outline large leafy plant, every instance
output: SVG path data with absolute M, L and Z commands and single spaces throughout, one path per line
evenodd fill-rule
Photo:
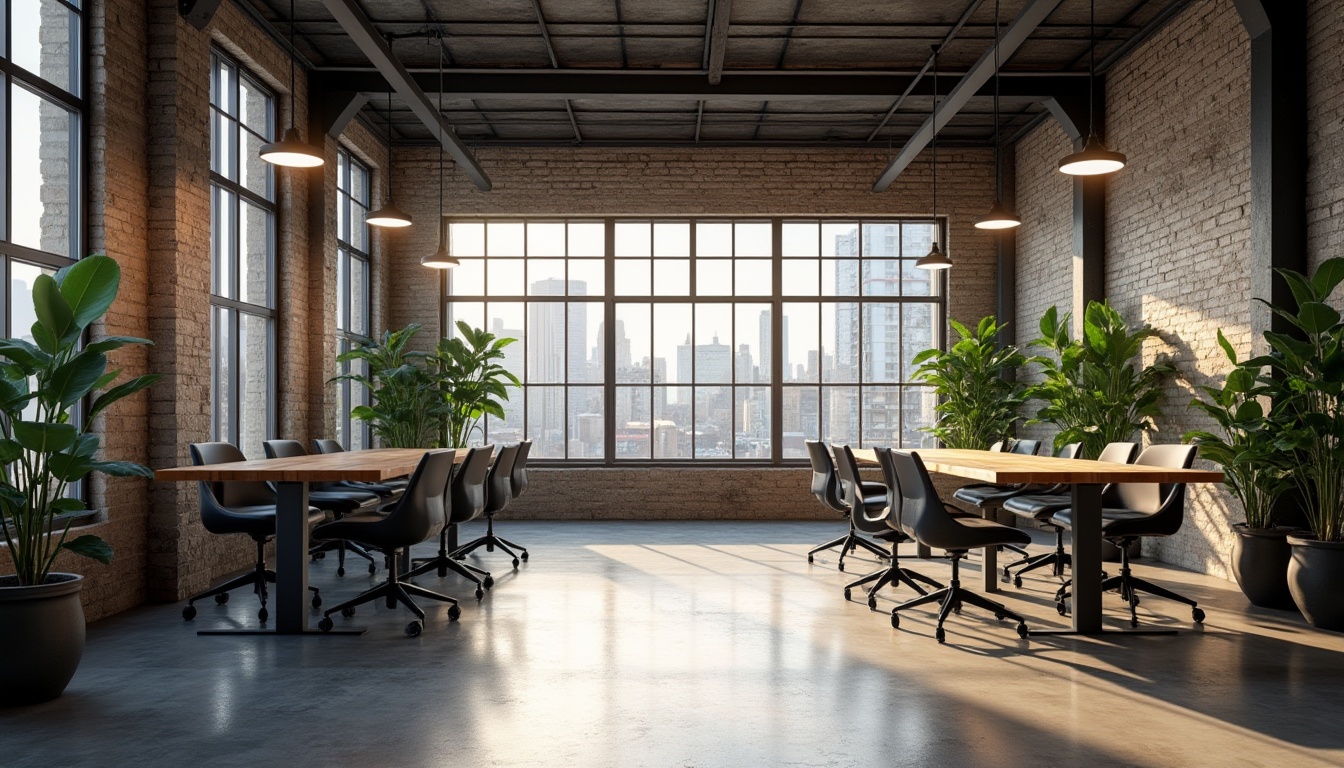
M 1118 312 L 1103 302 L 1089 302 L 1084 313 L 1084 335 L 1075 341 L 1070 335 L 1071 313 L 1059 316 L 1055 306 L 1046 311 L 1040 323 L 1041 336 L 1030 344 L 1049 353 L 1029 360 L 1041 366 L 1044 380 L 1028 389 L 1027 396 L 1046 403 L 1028 423 L 1050 423 L 1058 429 L 1054 448 L 1074 442 L 1083 442 L 1084 456 L 1097 456 L 1107 443 L 1132 441 L 1136 433 L 1155 428 L 1153 419 L 1159 412 L 1162 382 L 1175 369 L 1164 362 L 1141 365 L 1142 342 L 1158 333 L 1148 325 L 1133 330 Z
M 461 335 L 441 340 L 430 360 L 430 368 L 439 383 L 446 407 L 443 443 L 450 447 L 462 447 L 467 445 L 481 418 L 487 414 L 501 419 L 505 417 L 503 402 L 509 399 L 508 386 L 520 386 L 519 379 L 501 364 L 506 355 L 503 349 L 517 340 L 512 338 L 500 338 L 482 329 L 476 329 L 461 320 L 456 325 Z
M 362 363 L 365 370 L 333 377 L 332 381 L 348 380 L 366 387 L 371 394 L 371 404 L 357 406 L 350 411 L 353 418 L 369 423 L 374 434 L 384 447 L 417 448 L 432 447 L 437 438 L 440 425 L 447 412 L 447 407 L 439 393 L 437 380 L 426 363 L 427 353 L 411 350 L 410 341 L 421 328 L 421 324 L 410 324 L 403 329 L 385 331 L 380 340 L 369 339 L 337 357 L 339 363 Z
M 1217 333 L 1218 343 L 1233 366 L 1221 387 L 1203 386 L 1191 405 L 1209 415 L 1219 426 L 1222 435 L 1203 430 L 1194 430 L 1184 434 L 1184 441 L 1198 444 L 1200 456 L 1220 466 L 1224 474 L 1224 483 L 1243 506 L 1248 528 L 1265 529 L 1273 526 L 1273 508 L 1278 497 L 1290 484 L 1287 459 L 1291 456 L 1276 445 L 1279 422 L 1266 413 L 1260 398 L 1271 394 L 1271 387 L 1261 375 L 1264 366 L 1253 361 L 1239 362 L 1235 350 L 1219 329 Z
M 1289 285 L 1298 307 L 1291 309 L 1260 300 L 1293 328 L 1293 334 L 1265 332 L 1264 337 L 1272 349 L 1271 354 L 1247 360 L 1242 367 L 1254 369 L 1269 365 L 1272 374 L 1257 379 L 1273 402 L 1270 418 L 1276 425 L 1275 448 L 1294 457 L 1289 475 L 1304 500 L 1309 524 L 1316 537 L 1325 541 L 1344 541 L 1344 432 L 1344 323 L 1339 312 L 1326 302 L 1344 278 L 1344 258 L 1333 258 L 1322 263 L 1311 277 L 1289 270 L 1275 270 Z
M 120 268 L 110 257 L 94 254 L 52 275 L 40 274 L 33 283 L 32 296 L 37 320 L 31 328 L 31 341 L 19 338 L 0 340 L 0 527 L 11 555 L 20 585 L 44 584 L 62 549 L 108 564 L 113 555 L 110 545 L 91 533 L 69 539 L 71 524 L 87 508 L 83 501 L 69 497 L 68 490 L 93 472 L 119 477 L 153 475 L 147 467 L 133 462 L 99 460 L 100 437 L 89 430 L 96 417 L 117 401 L 151 385 L 159 375 L 142 375 L 112 386 L 121 371 L 108 371 L 106 353 L 124 346 L 150 344 L 146 339 L 114 336 L 80 346 L 86 329 L 104 315 L 119 292 Z M 87 408 L 76 418 L 78 405 L 87 401 Z
M 960 338 L 949 350 L 928 349 L 918 354 L 912 362 L 918 366 L 913 379 L 933 386 L 939 397 L 937 424 L 923 429 L 938 437 L 947 448 L 987 449 L 993 442 L 1011 434 L 1014 424 L 1020 417 L 1019 407 L 1025 402 L 1024 387 L 1010 376 L 1026 360 L 1016 346 L 1000 346 L 996 338 L 1003 326 L 990 316 L 982 319 L 974 331 L 954 320 L 949 322 Z

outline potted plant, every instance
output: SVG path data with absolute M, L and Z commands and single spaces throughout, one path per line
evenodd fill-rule
M 70 494 L 91 471 L 117 477 L 152 476 L 149 469 L 137 463 L 98 459 L 100 440 L 91 430 L 97 416 L 115 402 L 147 387 L 160 377 L 146 374 L 112 386 L 120 371 L 107 372 L 107 352 L 128 345 L 151 343 L 143 338 L 109 337 L 80 346 L 87 327 L 104 316 L 118 293 L 120 270 L 114 259 L 95 254 L 51 275 L 38 275 L 31 290 L 37 320 L 31 328 L 31 341 L 17 338 L 0 340 L 0 527 L 16 573 L 0 576 L 0 705 L 33 704 L 58 697 L 77 669 L 84 645 L 85 625 L 80 599 L 83 578 L 80 574 L 53 572 L 58 556 L 65 550 L 106 564 L 112 560 L 111 546 L 94 534 L 70 536 L 74 518 L 86 513 L 86 503 Z
M 1222 435 L 1197 429 L 1186 433 L 1183 440 L 1199 445 L 1199 455 L 1222 468 L 1225 485 L 1244 508 L 1245 522 L 1233 525 L 1235 536 L 1231 562 L 1236 581 L 1252 604 L 1266 608 L 1291 609 L 1295 604 L 1286 579 L 1291 553 L 1287 538 L 1293 528 L 1275 525 L 1276 502 L 1289 483 L 1284 452 L 1275 446 L 1277 421 L 1268 417 L 1260 400 L 1271 391 L 1261 376 L 1263 366 L 1239 362 L 1235 350 L 1219 329 L 1216 339 L 1233 366 L 1221 387 L 1201 386 L 1202 395 L 1190 403 L 1217 422 Z
M 1277 423 L 1275 447 L 1293 458 L 1288 474 L 1302 497 L 1311 532 L 1288 537 L 1293 555 L 1288 567 L 1288 586 L 1299 608 L 1310 623 L 1320 628 L 1344 630 L 1344 506 L 1344 327 L 1340 313 L 1326 302 L 1344 277 L 1344 258 L 1333 258 L 1322 263 L 1310 278 L 1289 270 L 1275 270 L 1290 286 L 1298 307 L 1294 310 L 1260 300 L 1293 328 L 1293 334 L 1266 332 L 1263 336 L 1272 349 L 1271 354 L 1247 360 L 1245 367 L 1270 366 L 1273 375 L 1259 377 L 1272 401 L 1271 418 Z
M 441 421 L 447 410 L 437 392 L 437 382 L 425 361 L 429 354 L 409 349 L 410 341 L 422 326 L 414 323 L 395 331 L 386 331 L 380 340 L 366 339 L 357 347 L 339 355 L 337 361 L 341 363 L 362 362 L 368 370 L 336 376 L 331 381 L 349 380 L 365 386 L 371 394 L 371 404 L 357 406 L 351 410 L 351 417 L 369 423 L 380 445 L 385 447 L 416 448 L 433 447 Z
M 482 329 L 476 329 L 461 320 L 456 324 L 461 336 L 440 340 L 435 352 L 429 359 L 429 367 L 443 396 L 443 408 L 441 444 L 446 447 L 466 447 L 483 416 L 489 415 L 502 419 L 505 415 L 502 401 L 509 400 L 508 386 L 521 386 L 518 378 L 500 363 L 505 357 L 504 348 L 517 340 L 512 338 L 500 338 Z
M 935 425 L 923 429 L 937 436 L 945 447 L 985 450 L 994 442 L 1010 435 L 1020 415 L 1025 387 L 1011 376 L 1026 359 L 1015 346 L 1001 346 L 996 338 L 1003 327 L 991 316 L 982 319 L 974 331 L 953 319 L 949 323 L 960 338 L 949 350 L 928 349 L 918 354 L 912 361 L 917 367 L 912 380 L 932 385 L 940 400 L 936 408 L 939 418 Z

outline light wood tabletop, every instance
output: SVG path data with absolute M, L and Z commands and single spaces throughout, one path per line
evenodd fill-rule
M 245 481 L 295 482 L 324 482 L 347 481 L 376 482 L 413 474 L 426 449 L 386 448 L 284 458 L 242 461 L 200 466 L 187 466 L 156 470 L 155 480 L 172 482 L 201 480 L 210 482 Z M 468 450 L 458 448 L 454 463 L 461 463 Z
M 1222 472 L 1193 469 L 1173 469 L 1149 466 L 974 450 L 946 449 L 915 449 L 928 470 L 996 484 L 1038 483 L 1042 484 L 1065 483 L 1102 484 L 1117 482 L 1162 483 L 1217 483 L 1223 480 Z M 855 459 L 865 464 L 877 464 L 873 449 L 854 449 Z

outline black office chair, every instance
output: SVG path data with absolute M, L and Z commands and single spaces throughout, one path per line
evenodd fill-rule
M 840 547 L 838 570 L 844 572 L 844 557 L 860 546 L 883 560 L 889 556 L 882 547 L 859 535 L 849 514 L 849 505 L 843 500 L 830 449 L 821 441 L 805 441 L 812 470 L 811 493 L 826 507 L 847 517 L 848 530 L 845 535 L 814 548 L 807 553 L 807 562 L 812 563 L 816 553 Z M 863 481 L 865 494 L 877 495 L 885 493 L 885 486 L 881 483 Z
M 936 589 L 943 588 L 943 584 L 921 574 L 900 566 L 898 548 L 900 544 L 912 540 L 899 526 L 900 499 L 899 486 L 895 485 L 886 465 L 882 463 L 883 451 L 876 451 L 886 481 L 883 494 L 875 495 L 865 492 L 859 478 L 857 463 L 849 446 L 834 446 L 835 464 L 856 528 L 891 544 L 890 561 L 888 566 L 847 585 L 844 590 L 845 599 L 849 601 L 852 589 L 874 581 L 867 591 L 867 605 L 875 610 L 878 591 L 888 584 L 905 584 L 921 595 L 928 593 L 916 581 L 921 582 Z
M 1015 587 L 1022 588 L 1022 575 L 1030 571 L 1050 566 L 1055 577 L 1063 576 L 1065 568 L 1072 568 L 1071 554 L 1064 549 L 1064 529 L 1054 524 L 1051 519 L 1055 513 L 1071 505 L 1071 488 L 1069 484 L 1059 484 L 1034 493 L 1024 493 L 1006 500 L 1003 508 L 1022 518 L 1032 520 L 1046 530 L 1053 531 L 1056 536 L 1055 549 L 1046 553 L 1027 557 L 1003 567 L 1002 580 L 1006 582 L 1011 580 Z M 1137 452 L 1137 443 L 1109 443 L 1099 455 L 1098 460 L 1126 464 L 1130 463 Z M 1074 443 L 1065 446 L 1060 452 L 1061 458 L 1079 458 L 1082 443 Z M 1022 568 L 1014 574 L 1012 568 Z
M 246 534 L 256 542 L 257 560 L 252 571 L 190 598 L 182 614 L 185 620 L 193 620 L 198 614 L 193 602 L 211 597 L 220 605 L 227 604 L 231 590 L 251 586 L 260 599 L 259 620 L 264 624 L 268 619 L 268 592 L 266 584 L 276 582 L 276 573 L 266 568 L 265 546 L 274 537 L 276 528 L 276 498 L 270 486 L 263 482 L 248 482 L 236 481 L 212 483 L 201 481 L 198 485 L 199 509 L 202 522 L 207 531 L 217 534 Z M 199 466 L 247 460 L 243 453 L 229 442 L 191 444 L 190 451 L 193 465 Z M 325 520 L 325 513 L 318 509 L 309 507 L 309 525 Z M 310 587 L 313 608 L 320 608 L 321 600 L 318 588 Z
M 358 490 L 333 482 L 316 482 L 310 484 L 309 504 L 332 514 L 333 518 L 338 520 L 346 516 L 375 511 L 383 502 L 382 497 L 372 491 Z M 375 558 L 360 545 L 348 543 L 342 540 L 323 541 L 309 549 L 309 554 L 314 559 L 322 559 L 328 551 L 336 551 L 338 556 L 337 576 L 345 576 L 345 559 L 347 551 L 368 560 L 368 570 L 371 575 L 377 571 Z M 302 444 L 296 440 L 265 440 L 262 446 L 268 459 L 300 457 L 308 455 Z
M 485 589 L 493 586 L 494 582 L 489 572 L 458 561 L 455 554 L 458 548 L 450 549 L 450 542 L 455 540 L 457 525 L 479 518 L 487 506 L 486 482 L 489 474 L 494 446 L 488 445 L 469 450 L 451 481 L 448 491 L 450 502 L 447 507 L 445 520 L 439 531 L 439 550 L 436 556 L 429 558 L 417 558 L 413 563 L 413 567 L 406 575 L 407 579 L 435 570 L 440 578 L 445 578 L 450 571 L 469 580 L 476 586 L 475 596 L 478 601 L 483 598 Z
M 953 495 L 956 500 L 976 507 L 983 516 L 1002 507 L 1005 500 L 1028 490 L 1027 486 L 1020 484 L 1005 485 L 985 483 L 964 486 L 956 490 Z M 997 446 L 1003 452 L 1021 455 L 1035 455 L 1039 450 L 1041 443 L 1037 440 L 1010 440 L 1005 442 L 996 443 L 989 449 L 993 452 Z M 1006 545 L 1000 548 L 1016 552 L 1023 557 L 1027 556 L 1026 550 L 1012 545 Z
M 377 483 L 360 481 L 347 481 L 336 484 L 345 487 L 349 487 L 358 490 L 374 492 L 387 501 L 394 501 L 404 490 L 408 481 L 401 478 L 385 480 Z M 331 439 L 313 439 L 314 451 L 319 454 L 329 454 L 345 452 L 344 448 L 339 441 Z
M 528 560 L 528 554 L 526 549 L 494 534 L 493 525 L 494 516 L 505 508 L 526 490 L 526 459 L 532 445 L 532 441 L 523 441 L 516 446 L 503 448 L 490 471 L 488 482 L 487 504 L 484 512 L 487 522 L 487 534 L 459 547 L 452 556 L 459 559 L 484 546 L 489 553 L 497 547 L 510 556 L 514 569 L 519 566 L 519 559 Z
M 1171 536 L 1178 532 L 1184 519 L 1185 483 L 1112 483 L 1102 490 L 1102 536 L 1121 549 L 1121 565 L 1119 575 L 1102 580 L 1102 591 L 1118 590 L 1129 606 L 1131 627 L 1137 627 L 1138 592 L 1143 592 L 1191 606 L 1193 622 L 1201 623 L 1206 616 L 1194 600 L 1132 575 L 1130 567 L 1128 546 L 1138 539 Z M 1197 445 L 1152 445 L 1145 449 L 1133 463 L 1139 465 L 1179 469 L 1190 469 L 1196 456 Z M 1071 529 L 1073 512 L 1070 508 L 1055 513 L 1052 519 L 1057 526 Z M 1070 596 L 1067 584 L 1057 600 L 1057 609 L 1061 615 L 1067 614 L 1067 601 Z
M 952 576 L 947 586 L 935 592 L 920 596 L 893 608 L 891 618 L 892 628 L 899 628 L 899 612 L 937 601 L 941 603 L 935 634 L 938 643 L 945 642 L 944 620 L 954 611 L 959 612 L 964 602 L 992 612 L 997 619 L 1016 619 L 1018 637 L 1027 638 L 1029 631 L 1023 618 L 1000 604 L 962 587 L 959 578 L 959 564 L 970 549 L 1007 544 L 1026 545 L 1031 539 L 1025 532 L 983 518 L 973 517 L 955 517 L 948 512 L 938 496 L 928 472 L 917 452 L 904 452 L 888 450 L 902 495 L 901 508 L 901 527 L 910 535 L 927 546 L 946 550 L 952 558 Z
M 430 539 L 444 524 L 448 482 L 452 473 L 455 450 L 428 451 L 411 477 L 406 492 L 386 516 L 372 515 L 349 517 L 319 526 L 314 532 L 315 536 L 358 542 L 381 551 L 389 564 L 386 581 L 339 605 L 325 611 L 318 625 L 323 632 L 335 627 L 330 615 L 339 611 L 345 619 L 354 616 L 356 606 L 385 597 L 387 608 L 395 608 L 399 602 L 413 612 L 418 619 L 408 624 L 405 631 L 408 636 L 418 636 L 423 630 L 424 612 L 410 597 L 414 595 L 449 603 L 448 616 L 450 621 L 458 619 L 461 612 L 456 600 L 407 581 L 408 577 L 400 574 L 400 550 Z

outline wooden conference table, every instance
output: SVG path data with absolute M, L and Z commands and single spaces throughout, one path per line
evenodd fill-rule
M 308 628 L 308 483 L 346 481 L 379 482 L 412 474 L 425 453 L 425 449 L 375 449 L 275 459 L 242 461 L 201 466 L 185 466 L 155 471 L 155 480 L 168 482 L 199 481 L 211 482 L 262 481 L 274 483 L 277 491 L 275 616 L 273 630 L 204 630 L 200 634 L 361 634 L 363 629 L 335 630 L 323 633 Z M 466 455 L 467 449 L 458 449 L 454 463 L 460 463 Z
M 1061 634 L 1099 634 L 1103 633 L 1101 579 L 1102 565 L 1101 492 L 1104 485 L 1110 483 L 1216 483 L 1224 480 L 1221 472 L 1192 469 L 1174 469 L 1128 464 L 971 450 L 939 449 L 920 449 L 912 451 L 920 456 L 928 470 L 994 484 L 1045 484 L 1066 483 L 1072 486 L 1072 630 L 1032 630 L 1032 635 Z M 989 546 L 984 553 L 984 590 L 996 593 L 999 589 L 996 549 Z M 875 452 L 870 449 L 854 450 L 857 461 L 876 466 Z M 1127 630 L 1131 632 L 1150 632 L 1155 630 Z

